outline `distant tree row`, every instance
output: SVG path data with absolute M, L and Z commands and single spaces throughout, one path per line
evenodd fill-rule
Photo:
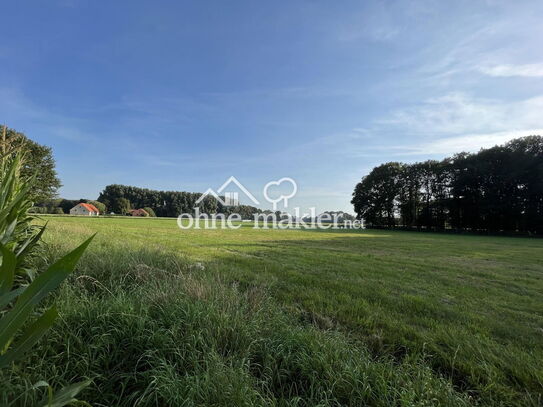
M 504 145 L 482 150 L 476 154 L 460 153 L 440 161 L 428 161 L 411 164 L 391 162 L 376 167 L 355 186 L 352 202 L 357 216 L 364 219 L 368 227 L 402 227 L 441 230 L 449 228 L 461 230 L 475 230 L 495 232 L 504 231 L 543 234 L 543 136 L 531 136 L 513 140 Z
M 203 201 L 198 204 L 195 202 L 201 197 L 202 193 L 197 193 L 173 191 L 159 191 L 136 187 L 115 184 L 106 186 L 99 196 L 98 200 L 107 206 L 108 210 L 113 212 L 123 214 L 132 208 L 143 208 L 147 210 L 149 208 L 160 217 L 176 217 L 183 213 L 193 213 L 195 207 L 198 207 L 201 213 L 213 214 L 220 213 L 228 214 L 233 212 L 238 213 L 244 218 L 250 218 L 254 213 L 258 213 L 259 209 L 251 206 L 241 205 L 234 207 L 225 207 L 218 200 L 211 196 L 206 196 Z

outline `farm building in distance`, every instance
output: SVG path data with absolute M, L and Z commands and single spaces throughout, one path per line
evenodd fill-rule
M 143 209 L 133 209 L 129 211 L 129 215 L 132 216 L 148 217 L 149 215 L 149 213 Z
M 73 207 L 70 211 L 70 215 L 78 215 L 93 216 L 97 216 L 99 215 L 99 211 L 94 205 L 86 203 L 80 203 Z

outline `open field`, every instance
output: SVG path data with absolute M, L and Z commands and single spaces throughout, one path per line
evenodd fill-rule
M 381 231 L 253 230 L 249 224 L 238 230 L 179 230 L 174 219 L 150 219 L 49 217 L 45 258 L 48 262 L 95 232 L 99 232 L 73 277 L 57 295 L 61 320 L 35 352 L 37 356 L 10 377 L 0 376 L 2 383 L 9 382 L 13 392 L 39 380 L 56 377 L 59 384 L 92 377 L 95 384 L 80 396 L 95 406 L 264 405 L 542 405 L 543 398 L 543 240 Z

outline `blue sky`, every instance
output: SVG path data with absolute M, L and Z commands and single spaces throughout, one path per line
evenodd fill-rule
M 388 161 L 412 161 L 442 158 L 460 150 L 472 151 L 504 142 L 518 136 L 543 133 L 543 1 L 295 1 L 273 2 L 237 1 L 52 1 L 3 2 L 0 32 L 0 121 L 53 148 L 63 186 L 61 196 L 69 198 L 96 198 L 106 184 L 118 183 L 158 189 L 200 191 L 218 187 L 232 174 L 260 199 L 265 182 L 289 176 L 298 182 L 298 195 L 289 204 L 326 210 L 352 210 L 349 203 L 355 183 L 375 165 Z

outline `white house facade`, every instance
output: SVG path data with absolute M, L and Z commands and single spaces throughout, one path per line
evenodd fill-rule
M 96 216 L 100 215 L 98 210 L 94 205 L 85 203 L 80 203 L 74 207 L 70 210 L 70 215 L 77 215 L 92 216 Z

